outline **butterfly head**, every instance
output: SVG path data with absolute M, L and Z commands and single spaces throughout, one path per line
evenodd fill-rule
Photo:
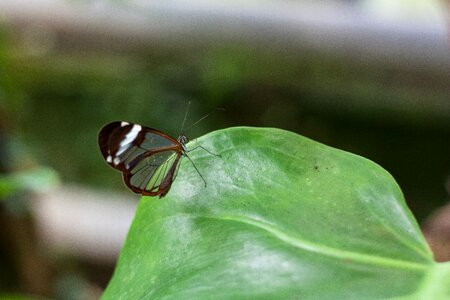
M 186 145 L 189 141 L 189 139 L 183 134 L 182 134 L 178 137 L 177 141 L 181 144 L 183 151 L 187 151 Z

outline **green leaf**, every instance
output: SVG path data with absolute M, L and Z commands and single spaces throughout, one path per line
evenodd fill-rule
M 167 197 L 161 199 L 144 197 L 141 201 L 113 277 L 102 299 L 368 299 L 373 298 L 430 299 L 444 299 L 450 297 L 450 265 L 435 263 L 417 224 L 405 203 L 401 191 L 391 175 L 375 163 L 361 157 L 323 145 L 293 133 L 276 129 L 238 127 L 213 132 L 189 144 L 190 149 L 199 144 L 223 157 L 215 157 L 200 149 L 189 154 L 208 183 L 206 188 L 188 159 L 183 159 L 178 177 Z

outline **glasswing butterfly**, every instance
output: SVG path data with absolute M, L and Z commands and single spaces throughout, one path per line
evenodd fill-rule
M 171 186 L 177 175 L 181 159 L 184 156 L 188 158 L 206 185 L 205 180 L 187 153 L 196 149 L 201 148 L 213 155 L 220 156 L 209 151 L 205 148 L 201 146 L 197 146 L 188 151 L 186 146 L 188 139 L 183 132 L 184 126 L 188 112 L 189 104 L 183 121 L 182 132 L 177 140 L 158 130 L 136 124 L 120 121 L 111 122 L 103 127 L 98 136 L 98 141 L 101 152 L 106 162 L 112 167 L 122 172 L 124 181 L 128 188 L 133 192 L 144 195 L 164 197 L 169 191 Z M 208 114 L 187 128 L 188 129 L 196 124 L 208 116 Z

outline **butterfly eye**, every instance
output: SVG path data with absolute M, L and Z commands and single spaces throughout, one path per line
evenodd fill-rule
M 184 145 L 188 143 L 188 138 L 183 134 L 178 137 L 178 142 L 182 145 Z

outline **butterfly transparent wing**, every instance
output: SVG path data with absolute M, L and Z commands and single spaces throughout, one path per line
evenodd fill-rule
M 179 166 L 179 159 L 177 159 L 180 155 L 177 151 L 164 151 L 156 153 L 143 159 L 133 168 L 126 174 L 124 174 L 124 178 L 127 185 L 134 191 L 138 193 L 153 195 L 159 194 L 164 192 L 170 188 L 170 185 L 174 179 Z M 169 181 L 167 186 L 162 186 L 164 179 L 168 176 L 170 176 Z
M 99 134 L 98 140 L 101 152 L 107 163 L 114 168 L 123 172 L 123 176 L 126 184 L 132 191 L 146 195 L 157 195 L 164 196 L 169 190 L 171 184 L 177 175 L 179 164 L 183 150 L 181 145 L 178 141 L 163 133 L 157 130 L 139 125 L 118 121 L 110 123 L 103 127 Z

